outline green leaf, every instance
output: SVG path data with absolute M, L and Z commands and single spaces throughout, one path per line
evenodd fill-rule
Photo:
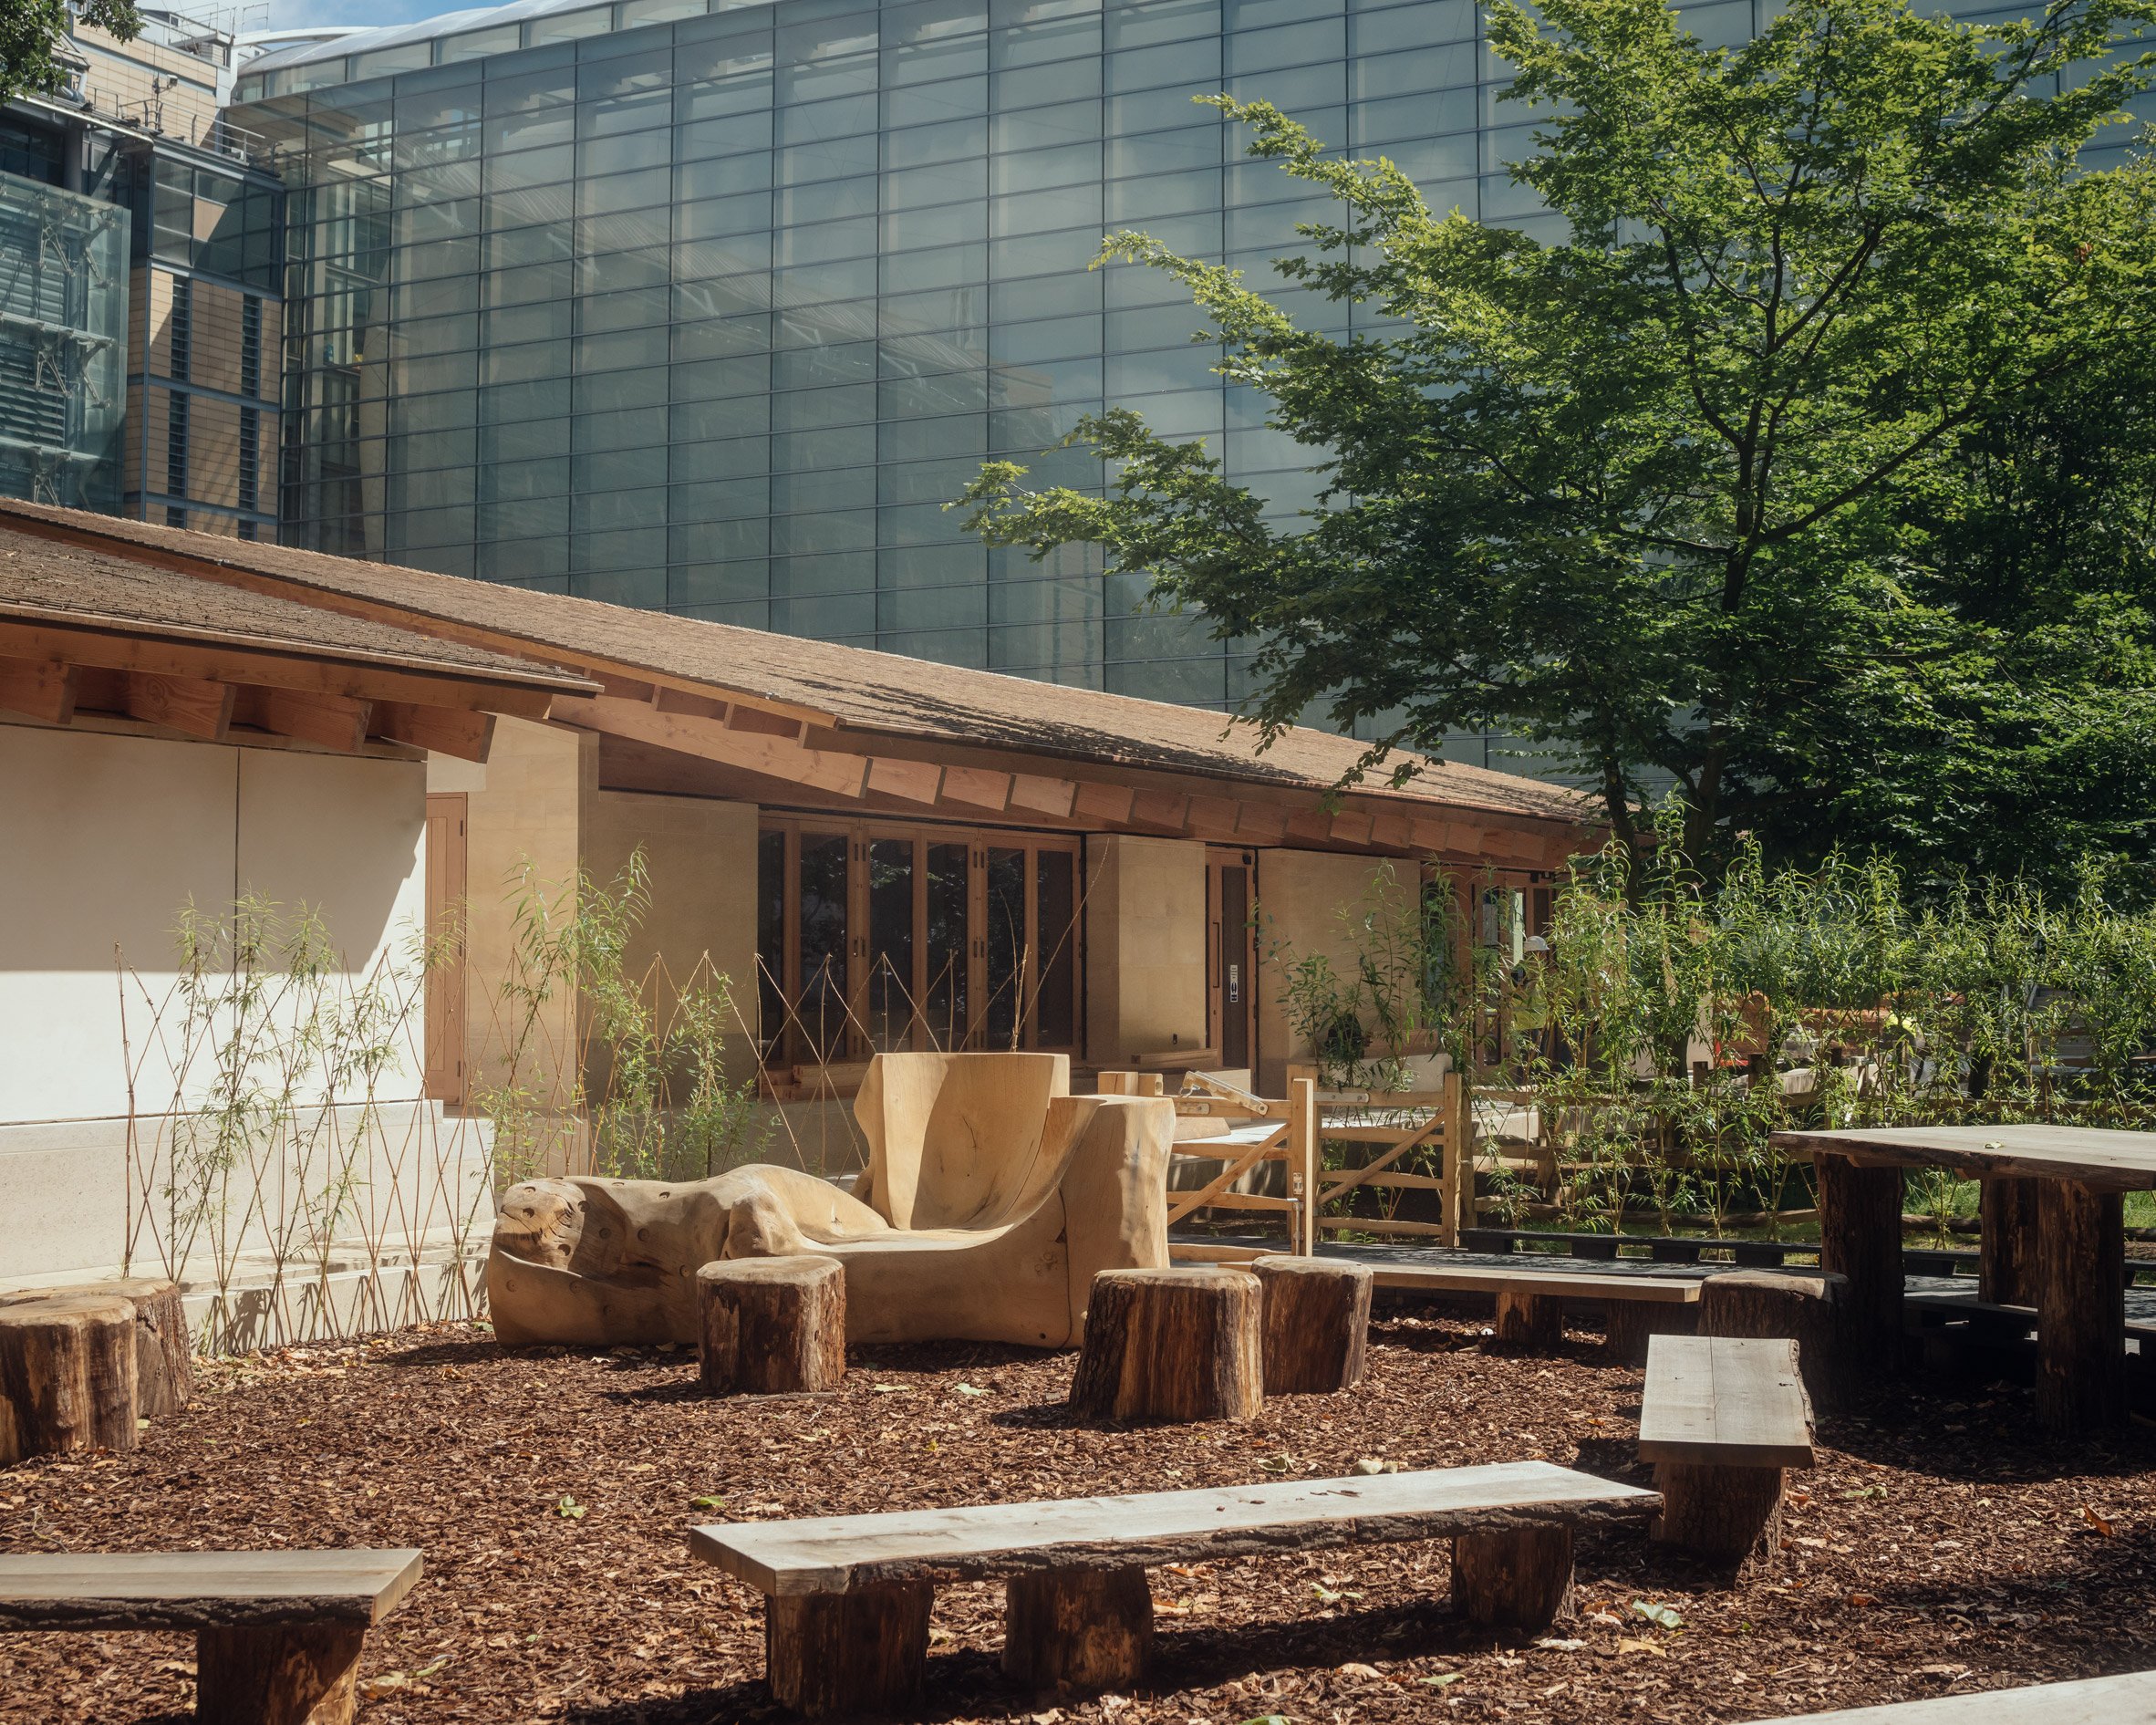
M 690 1507 L 703 1510 L 719 1511 L 726 1508 L 726 1499 L 720 1496 L 704 1495 L 692 1499 Z
M 571 1496 L 565 1494 L 555 1507 L 555 1513 L 562 1519 L 580 1521 L 586 1515 L 586 1506 L 580 1504 Z
M 1666 1629 L 1677 1629 L 1684 1626 L 1684 1619 L 1674 1608 L 1665 1604 L 1636 1599 L 1632 1602 L 1631 1608 L 1634 1615 Z

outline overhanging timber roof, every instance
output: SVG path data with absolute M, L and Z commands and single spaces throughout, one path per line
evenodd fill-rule
M 346 751 L 359 750 L 369 737 L 483 760 L 493 713 L 544 718 L 556 696 L 596 693 L 589 680 L 474 646 L 441 640 L 390 623 L 331 615 L 304 602 L 246 589 L 25 530 L 0 515 L 0 711 L 52 723 L 69 724 L 78 713 L 100 711 L 210 740 L 231 740 L 233 727 Z
M 808 799 L 854 804 L 872 812 L 928 814 L 1201 837 L 1223 842 L 1286 843 L 1507 859 L 1539 867 L 1564 854 L 1597 819 L 1590 800 L 1559 785 L 1450 762 L 1430 761 L 1404 786 L 1367 785 L 1331 797 L 1363 753 L 1357 742 L 1299 727 L 1260 752 L 1255 729 L 1199 710 L 525 589 L 26 504 L 0 502 L 0 525 L 321 608 L 346 620 L 383 622 L 448 643 L 533 659 L 597 680 L 604 689 L 556 700 L 555 719 L 600 733 L 621 768 L 620 787 L 724 792 L 733 777 L 793 787 Z M 684 759 L 710 771 L 682 777 Z

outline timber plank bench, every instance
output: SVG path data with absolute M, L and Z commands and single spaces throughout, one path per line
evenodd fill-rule
M 1811 1408 L 1798 1371 L 1796 1344 L 1788 1339 L 1662 1335 L 1650 1342 L 1640 1425 L 1639 1455 L 1654 1464 L 1664 1507 L 1653 1533 L 1655 1539 L 1684 1546 L 1711 1560 L 1739 1564 L 1756 1553 L 1778 1550 L 1785 1469 L 1814 1465 Z
M 1471 1264 L 1403 1265 L 1373 1263 L 1374 1284 L 1381 1289 L 1445 1294 L 1488 1294 L 1495 1295 L 1497 1340 L 1519 1346 L 1548 1347 L 1561 1342 L 1563 1309 L 1569 1305 L 1593 1305 L 1603 1313 L 1609 1346 L 1621 1358 L 1638 1359 L 1653 1334 L 1690 1332 L 1696 1325 L 1702 1283 L 1701 1277 L 1610 1272 L 1541 1270 Z
M 358 1664 L 367 1630 L 394 1610 L 421 1574 L 421 1553 L 414 1549 L 0 1555 L 0 1631 L 194 1631 L 198 1640 L 198 1720 L 203 1725 L 347 1725 L 354 1716 Z
M 2156 1725 L 2156 1672 L 2137 1673 L 1963 1694 L 1763 1721 L 1760 1725 L 2023 1725 L 2040 1717 L 2048 1725 Z
M 1254 1554 L 1451 1537 L 1454 1603 L 1475 1623 L 1528 1630 L 1544 1627 L 1570 1606 L 1575 1529 L 1647 1518 L 1661 1506 L 1658 1494 L 1536 1460 L 1395 1474 L 706 1527 L 690 1531 L 690 1551 L 765 1594 L 767 1678 L 779 1702 L 814 1717 L 893 1709 L 913 1700 L 922 1688 L 933 1588 L 962 1580 L 1002 1579 L 1007 1584 L 1005 1670 L 1042 1686 L 1123 1687 L 1140 1680 L 1152 1647 L 1153 1618 L 1145 1567 Z

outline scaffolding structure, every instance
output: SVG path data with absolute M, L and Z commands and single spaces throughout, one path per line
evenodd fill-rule
M 124 207 L 0 172 L 0 494 L 47 504 L 110 511 L 120 497 L 121 432 L 125 415 L 126 339 L 129 296 L 129 216 Z

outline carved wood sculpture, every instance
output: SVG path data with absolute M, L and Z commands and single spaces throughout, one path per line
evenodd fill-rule
M 1262 1297 L 1258 1278 L 1244 1270 L 1221 1265 L 1104 1272 L 1096 1279 L 1083 1351 L 1075 1366 L 1068 1401 L 1082 1418 L 1121 1421 L 1192 1421 L 1254 1418 L 1263 1410 Z
M 133 1305 L 117 1294 L 55 1294 L 0 1307 L 0 1463 L 13 1463 L 27 1457 L 84 1448 L 132 1450 L 138 1439 L 136 1321 Z
M 527 1181 L 504 1193 L 488 1263 L 488 1292 L 496 1335 L 505 1345 L 695 1343 L 700 1329 L 696 1273 L 715 1260 L 810 1254 L 835 1258 L 845 1267 L 847 1341 L 983 1340 L 1055 1347 L 1079 1339 L 1094 1276 L 1102 1270 L 1166 1265 L 1166 1182 L 1174 1115 L 1166 1098 L 1068 1096 L 1068 1057 L 1032 1054 L 877 1055 L 855 1105 L 871 1155 L 854 1194 L 795 1169 L 761 1164 L 687 1184 L 578 1177 Z
M 1265 1394 L 1333 1393 L 1355 1385 L 1363 1377 L 1374 1273 L 1364 1264 L 1280 1255 L 1258 1258 L 1249 1267 L 1261 1284 L 1263 1305 L 1263 1375 Z
M 816 1392 L 836 1388 L 845 1374 L 845 1292 L 843 1267 L 829 1256 L 797 1256 L 723 1260 L 702 1266 L 697 1277 L 701 1304 L 699 1351 L 700 1381 L 715 1392 L 762 1394 Z

